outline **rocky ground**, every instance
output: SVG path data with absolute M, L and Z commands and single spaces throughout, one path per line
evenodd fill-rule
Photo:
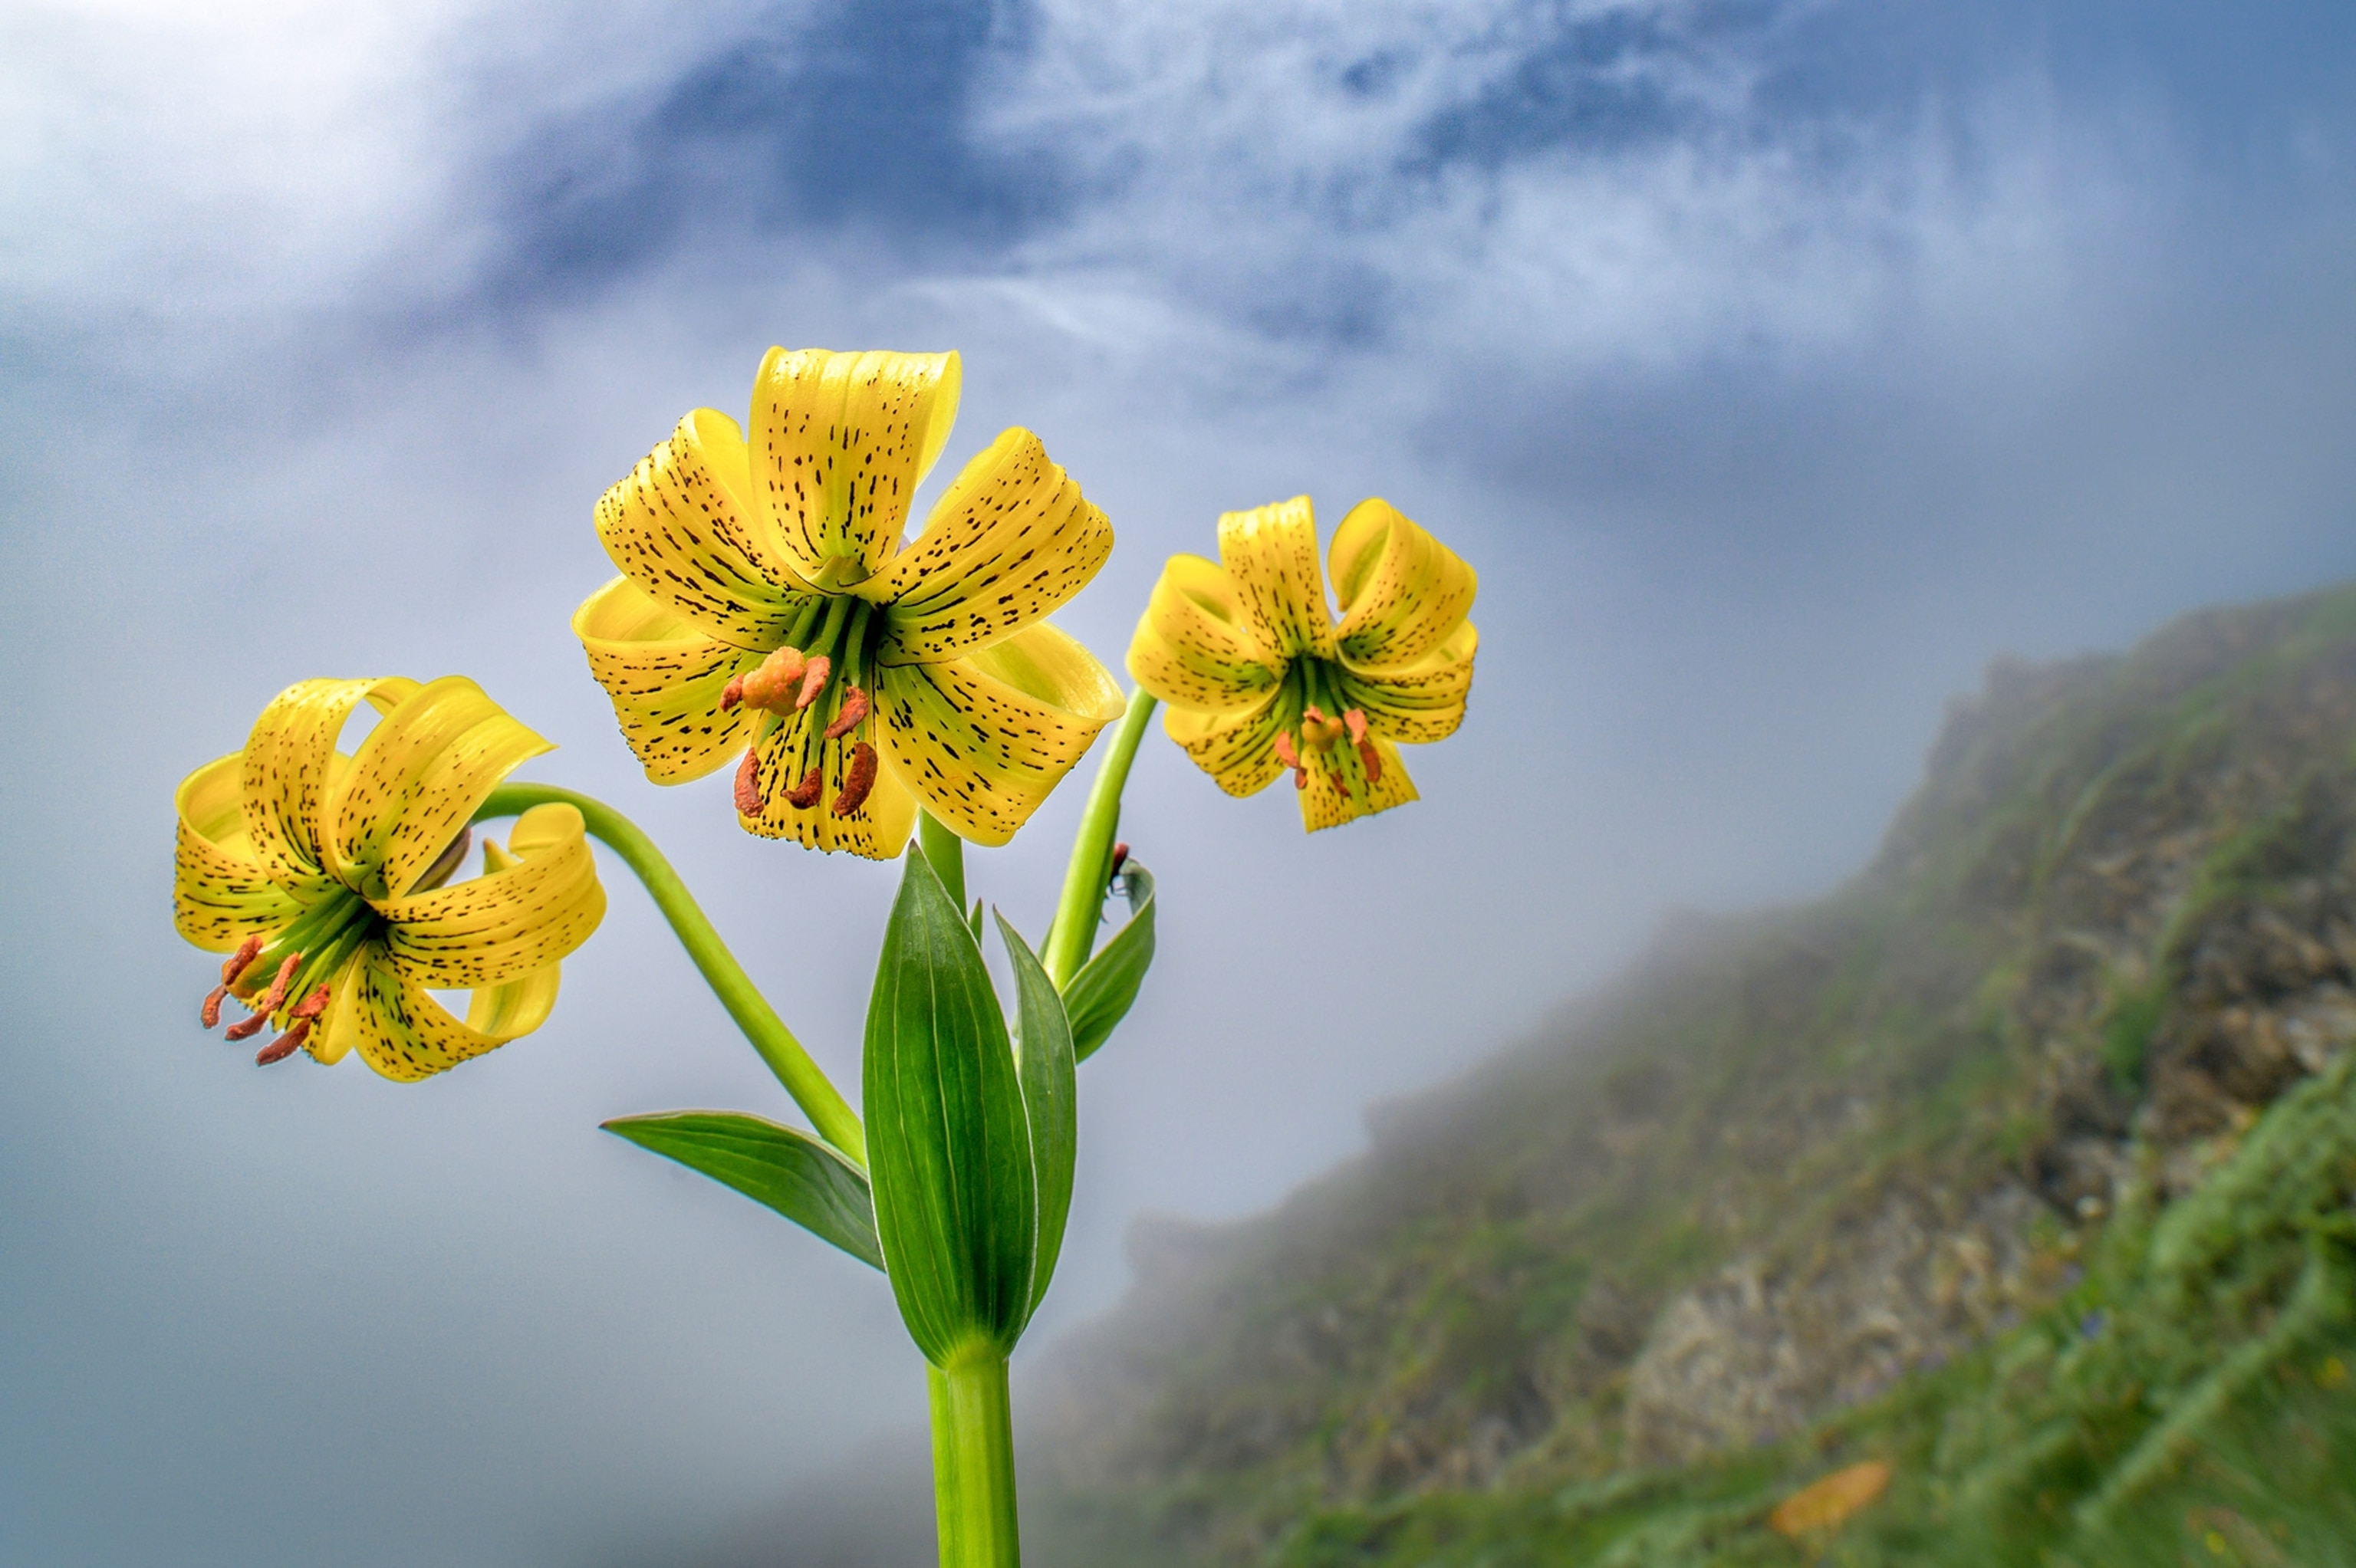
M 1992 669 L 1984 693 L 1959 704 L 1874 865 L 1821 905 L 1729 920 L 1679 922 L 1625 979 L 1467 1080 L 1376 1116 L 1371 1153 L 1247 1226 L 1141 1228 L 1130 1302 L 1055 1357 L 1025 1393 L 1040 1508 L 1069 1527 L 1041 1561 L 1111 1550 L 1183 1560 L 1386 1562 L 1385 1548 L 1321 1558 L 1335 1520 L 1472 1518 L 1547 1497 L 1558 1520 L 1680 1471 L 1726 1476 L 1773 1451 L 1804 1470 L 1826 1430 L 1938 1388 L 1972 1389 L 1996 1432 L 2063 1385 L 2009 1386 L 1988 1370 L 2050 1327 L 2143 1309 L 2137 1300 L 2079 1310 L 2096 1290 L 2164 1292 L 2151 1250 L 2236 1181 L 2266 1202 L 2244 1146 L 2294 1092 L 2309 1142 L 2351 1121 L 2323 1091 L 2356 1038 L 2356 591 L 2191 617 L 2128 656 Z M 2232 1315 L 2199 1331 L 2262 1340 L 2323 1264 L 2300 1271 L 2297 1242 L 2237 1263 L 2232 1237 L 2198 1243 L 2233 1286 Z M 2343 1209 L 2356 1180 L 2355 1141 L 2341 1169 L 2321 1156 L 2297 1201 Z M 2195 1380 L 2232 1345 L 2150 1351 L 2148 1376 Z M 2011 1495 L 1951 1431 L 1940 1463 Z M 2181 1303 L 2154 1308 L 2180 1335 L 2199 1314 Z

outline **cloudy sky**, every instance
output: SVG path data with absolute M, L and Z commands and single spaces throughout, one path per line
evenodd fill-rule
M 1325 517 L 1384 494 L 1481 569 L 1482 670 L 1465 730 L 1410 760 L 1422 804 L 1309 841 L 1282 791 L 1232 804 L 1158 741 L 1141 762 L 1123 830 L 1163 878 L 1163 958 L 1128 1030 L 1084 1072 L 1082 1195 L 1038 1342 L 1117 1299 L 1134 1215 L 1246 1213 L 1359 1146 L 1365 1105 L 1449 1075 L 1624 961 L 1668 912 L 1807 897 L 1855 869 L 1915 777 L 1943 707 L 1997 655 L 2119 646 L 2183 610 L 2356 576 L 2356 21 L 2343 5 L 1451 0 L 810 4 L 18 0 L 0 12 L 0 607 L 9 618 L 0 874 L 9 1130 L 0 1137 L 0 1557 L 45 1563 L 598 1564 L 668 1561 L 756 1517 L 871 1435 L 922 1417 L 921 1382 L 881 1281 L 755 1209 L 594 1131 L 605 1115 L 694 1104 L 789 1113 L 619 869 L 612 912 L 545 1030 L 441 1081 L 402 1089 L 348 1064 L 261 1072 L 192 1021 L 213 965 L 169 931 L 170 790 L 306 675 L 466 672 L 564 748 L 530 771 L 605 795 L 657 833 L 791 1022 L 846 1083 L 891 874 L 741 837 L 722 779 L 658 792 L 631 767 L 564 620 L 609 571 L 588 525 L 594 498 L 697 404 L 739 412 L 768 345 L 961 349 L 968 391 L 945 475 L 1008 423 L 1032 426 L 1115 522 L 1116 557 L 1062 623 L 1114 658 L 1165 555 L 1209 549 L 1216 513 L 1308 491 Z M 1067 790 L 1013 848 L 972 858 L 976 887 L 1036 932 L 1078 803 Z M 1187 1002 L 1215 987 L 1247 1026 L 1197 1032 Z

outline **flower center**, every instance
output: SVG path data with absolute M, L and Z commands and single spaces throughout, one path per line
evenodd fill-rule
M 1296 789 L 1306 789 L 1312 766 L 1327 775 L 1343 795 L 1367 794 L 1382 778 L 1381 756 L 1369 738 L 1365 712 L 1355 706 L 1344 706 L 1338 673 L 1321 660 L 1303 658 L 1290 670 L 1280 703 L 1295 717 L 1277 736 L 1273 748 L 1280 763 L 1293 773 Z
M 223 1037 L 241 1041 L 259 1033 L 277 1015 L 284 1031 L 259 1051 L 256 1063 L 265 1066 L 286 1059 L 305 1044 L 316 1019 L 324 1012 L 338 976 L 364 943 L 382 931 L 385 922 L 360 894 L 340 887 L 304 912 L 272 936 L 250 936 L 221 965 L 220 983 L 207 996 L 200 1010 L 200 1022 L 209 1030 L 220 1023 L 223 1001 L 234 997 L 249 1009 L 249 1017 L 230 1025 Z M 420 882 L 420 890 L 447 878 L 465 848 L 463 834 L 455 856 L 446 851 Z
M 731 679 L 719 702 L 723 712 L 742 705 L 764 713 L 755 741 L 740 764 L 735 783 L 735 805 L 742 815 L 757 816 L 766 808 L 761 785 L 761 748 L 785 719 L 816 709 L 824 728 L 803 724 L 797 734 L 793 757 L 779 772 L 800 781 L 782 793 L 796 810 L 813 808 L 824 788 L 823 743 L 860 735 L 870 720 L 873 704 L 862 681 L 870 677 L 883 626 L 871 603 L 850 594 L 821 592 L 805 607 L 785 645 L 770 653 L 758 667 Z M 844 784 L 830 808 L 839 816 L 858 811 L 873 790 L 879 764 L 875 749 L 863 737 L 854 741 L 844 771 Z

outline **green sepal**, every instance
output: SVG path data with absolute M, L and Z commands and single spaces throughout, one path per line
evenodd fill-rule
M 603 1128 L 644 1148 L 680 1163 L 768 1207 L 827 1242 L 879 1270 L 884 1267 L 867 1177 L 833 1147 L 808 1133 L 744 1113 L 682 1111 L 615 1118 L 601 1124 Z
M 1074 1182 L 1076 1137 L 1076 1087 L 1072 1037 L 1063 1001 L 1038 958 L 1001 913 L 995 918 L 1013 971 L 1017 994 L 1016 1045 L 1019 1078 L 1031 1142 L 1037 1221 L 1030 1308 L 1034 1311 L 1052 1281 L 1066 1224 Z
M 936 1366 L 980 1342 L 1010 1351 L 1028 1317 L 1036 1234 L 1036 1207 L 1030 1135 L 1012 1045 L 977 943 L 928 860 L 912 850 L 890 918 L 866 1022 L 862 1072 L 869 1158 L 878 1234 L 898 1306 L 914 1341 Z
M 1125 862 L 1120 880 L 1131 912 L 1130 920 L 1074 976 L 1062 996 L 1071 1031 L 1076 1061 L 1084 1061 L 1107 1041 L 1133 1004 L 1154 954 L 1154 878 L 1131 858 Z

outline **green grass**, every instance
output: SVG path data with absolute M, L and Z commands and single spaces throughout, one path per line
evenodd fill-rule
M 1859 1568 L 1972 1564 L 2356 1564 L 2356 1057 L 2286 1094 L 2200 1189 L 2155 1217 L 2147 1204 L 2121 1213 L 2073 1288 L 2051 1308 L 1950 1365 L 1782 1445 L 1678 1470 L 1625 1473 L 1595 1484 L 1544 1491 L 1434 1494 L 1312 1514 L 1277 1549 L 1285 1568 L 1533 1568 L 1542 1564 L 1838 1564 Z M 1867 1456 L 1890 1463 L 1891 1489 L 1831 1537 L 1794 1543 L 1765 1528 L 1773 1504 L 1815 1477 Z

